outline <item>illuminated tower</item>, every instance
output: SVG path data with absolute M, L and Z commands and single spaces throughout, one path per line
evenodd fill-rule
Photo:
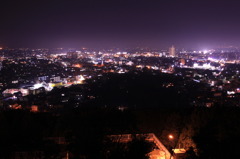
M 176 50 L 174 46 L 173 46 L 169 48 L 169 56 L 174 57 L 176 56 Z

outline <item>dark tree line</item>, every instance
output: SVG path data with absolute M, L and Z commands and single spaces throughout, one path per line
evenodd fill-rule
M 172 148 L 178 147 L 187 149 L 186 158 L 200 158 L 204 159 L 221 158 L 232 158 L 238 154 L 240 137 L 240 109 L 237 107 L 230 107 L 227 105 L 223 105 L 210 108 L 200 107 L 193 107 L 189 103 L 200 91 L 195 91 L 205 86 L 200 83 L 194 83 L 190 81 L 184 80 L 180 77 L 166 74 L 158 74 L 155 72 L 131 72 L 125 75 L 108 74 L 98 79 L 93 79 L 83 86 L 75 86 L 68 88 L 56 89 L 47 96 L 41 95 L 41 98 L 35 95 L 33 102 L 38 100 L 40 104 L 49 100 L 53 103 L 60 103 L 62 93 L 69 97 L 69 102 L 63 104 L 63 108 L 56 109 L 46 112 L 33 113 L 23 110 L 6 110 L 0 112 L 0 158 L 5 159 L 12 158 L 14 152 L 30 152 L 39 151 L 44 152 L 43 158 L 63 158 L 68 152 L 70 159 L 81 158 L 87 159 L 104 158 L 108 159 L 117 158 L 127 159 L 134 158 L 146 158 L 146 155 L 150 150 L 152 146 L 142 140 L 135 140 L 127 144 L 109 142 L 106 138 L 107 135 L 117 134 L 155 133 L 162 143 L 171 151 Z M 66 140 L 64 144 L 58 144 L 48 137 L 62 137 Z M 82 94 L 80 103 L 78 107 L 73 106 L 76 100 L 74 95 Z M 174 135 L 174 140 L 169 140 L 168 136 L 170 134 Z M 184 84 L 190 84 L 185 87 Z

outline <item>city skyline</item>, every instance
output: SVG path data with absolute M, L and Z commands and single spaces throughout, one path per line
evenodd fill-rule
M 9 0 L 1 3 L 0 16 L 0 145 L 0 159 L 97 159 L 206 159 L 237 158 L 239 149 L 236 143 L 240 138 L 240 31 L 239 10 L 240 2 L 233 0 L 101 0 Z

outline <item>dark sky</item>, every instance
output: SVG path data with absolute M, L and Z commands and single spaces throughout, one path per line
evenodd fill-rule
M 110 46 L 128 46 L 137 44 L 161 47 L 167 47 L 173 44 L 179 47 L 193 47 L 206 48 L 224 45 L 240 45 L 240 2 L 237 0 L 6 0 L 1 3 L 0 12 L 0 44 L 11 47 L 80 47 L 85 46 L 89 47 Z

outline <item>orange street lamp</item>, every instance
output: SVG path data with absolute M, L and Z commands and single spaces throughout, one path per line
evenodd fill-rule
M 169 136 L 168 134 L 168 138 L 171 140 L 174 139 L 174 136 L 170 134 Z

